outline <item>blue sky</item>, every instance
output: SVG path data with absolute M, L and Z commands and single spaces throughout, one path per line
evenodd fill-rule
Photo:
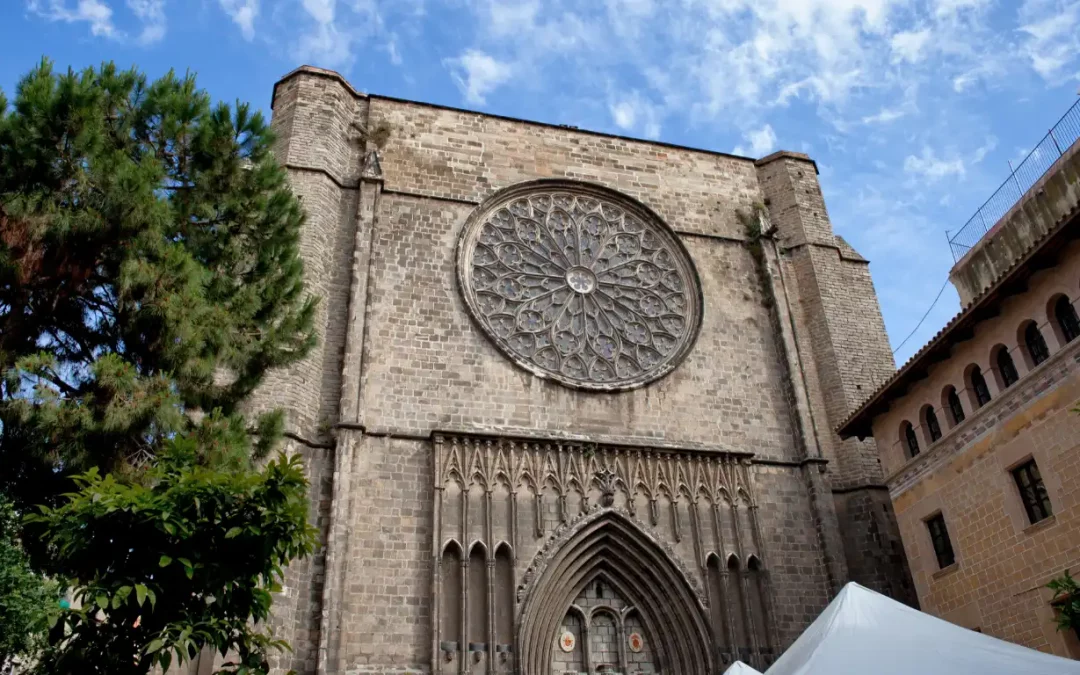
M 339 70 L 360 90 L 753 156 L 781 149 L 806 152 L 817 160 L 833 226 L 873 263 L 871 267 L 894 348 L 914 328 L 945 280 L 952 261 L 944 231 L 958 229 L 1009 174 L 1008 162 L 1021 159 L 1076 99 L 1080 80 L 1080 0 L 0 0 L 0 87 L 12 97 L 17 80 L 42 56 L 79 68 L 109 59 L 159 75 L 171 68 L 197 71 L 200 85 L 217 98 L 249 100 L 267 112 L 273 81 L 303 62 Z M 899 366 L 960 309 L 950 285 L 923 325 L 896 354 Z

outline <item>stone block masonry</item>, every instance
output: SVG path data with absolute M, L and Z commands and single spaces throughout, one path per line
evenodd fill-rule
M 736 654 L 766 666 L 821 610 L 848 575 L 900 597 L 907 568 L 892 542 L 895 527 L 872 448 L 838 439 L 831 430 L 874 380 L 893 368 L 866 262 L 832 233 L 811 160 L 788 152 L 762 161 L 357 93 L 336 73 L 304 67 L 278 82 L 273 102 L 276 151 L 308 213 L 302 246 L 309 289 L 319 296 L 319 347 L 300 365 L 271 375 L 252 407 L 285 407 L 292 446 L 307 457 L 314 486 L 312 513 L 325 537 L 319 555 L 290 569 L 287 590 L 275 605 L 275 627 L 297 650 L 277 665 L 304 673 L 526 673 L 532 663 L 584 673 L 588 660 L 640 672 L 720 672 Z M 703 304 L 701 332 L 684 360 L 669 374 L 645 386 L 614 393 L 585 392 L 534 376 L 507 360 L 468 313 L 457 280 L 456 244 L 464 223 L 480 204 L 505 188 L 545 177 L 587 183 L 655 213 L 679 238 L 694 266 Z M 463 486 L 451 500 L 436 477 L 438 438 L 489 439 L 495 448 L 525 441 L 555 448 L 533 484 L 461 465 L 448 484 Z M 529 588 L 546 582 L 547 574 L 581 586 L 562 608 L 529 601 Z M 764 263 L 739 219 L 765 203 L 771 223 Z M 611 504 L 605 506 L 601 456 L 641 459 L 641 474 L 613 471 Z M 656 611 L 649 584 L 669 584 L 678 611 Z M 597 580 L 623 604 L 590 616 Z M 555 642 L 564 629 L 576 632 L 582 654 L 562 652 Z M 630 318 L 644 290 L 618 299 L 622 309 L 607 309 Z M 634 561 L 605 553 L 604 541 L 634 547 Z M 365 137 L 374 128 L 389 131 L 380 148 Z M 629 650 L 629 634 L 645 636 L 645 650 Z M 681 477 L 652 474 L 661 466 L 680 467 Z M 576 551 L 578 537 L 599 547 Z M 461 521 L 457 535 L 438 533 Z

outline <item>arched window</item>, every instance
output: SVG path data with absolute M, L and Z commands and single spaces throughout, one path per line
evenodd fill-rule
M 913 458 L 918 455 L 920 451 L 917 437 L 913 427 L 909 422 L 904 422 L 902 426 L 902 438 L 907 450 L 907 454 L 909 458 Z
M 998 372 L 1001 381 L 1002 389 L 1007 388 L 1016 382 L 1020 378 L 1011 355 L 1006 347 L 1002 346 L 997 350 L 996 361 Z
M 1061 296 L 1054 305 L 1054 314 L 1060 328 L 1063 339 L 1066 344 L 1080 335 L 1080 322 L 1075 309 L 1067 297 Z
M 1044 338 L 1036 322 L 1029 321 L 1024 331 L 1024 341 L 1033 366 L 1037 366 L 1049 357 L 1049 351 Z
M 924 421 L 931 444 L 941 438 L 942 433 L 934 408 L 927 406 L 924 413 Z
M 965 421 L 965 414 L 959 397 L 955 388 L 950 386 L 946 395 L 946 404 L 950 412 L 954 425 Z
M 979 366 L 974 366 L 971 370 L 969 376 L 977 407 L 981 407 L 987 404 L 992 399 L 986 382 Z

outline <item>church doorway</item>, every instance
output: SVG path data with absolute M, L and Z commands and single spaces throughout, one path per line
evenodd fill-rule
M 684 675 L 707 675 L 712 672 L 710 632 L 700 599 L 672 560 L 631 521 L 614 511 L 604 511 L 582 525 L 544 564 L 529 589 L 521 610 L 518 639 L 522 672 L 539 675 L 597 674 L 646 675 L 665 673 Z

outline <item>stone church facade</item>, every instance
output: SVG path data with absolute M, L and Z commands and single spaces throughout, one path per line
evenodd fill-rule
M 274 672 L 373 674 L 719 673 L 736 658 L 765 669 L 849 579 L 912 603 L 914 596 L 873 443 L 839 439 L 833 429 L 894 366 L 866 261 L 831 230 L 812 159 L 785 151 L 757 160 L 358 93 L 337 73 L 302 67 L 276 84 L 272 107 L 278 155 L 308 213 L 302 244 L 308 288 L 319 297 L 319 345 L 306 361 L 270 376 L 255 405 L 288 410 L 288 450 L 304 455 L 312 484 L 312 517 L 323 537 L 318 554 L 292 565 L 274 610 L 273 631 L 293 644 Z

